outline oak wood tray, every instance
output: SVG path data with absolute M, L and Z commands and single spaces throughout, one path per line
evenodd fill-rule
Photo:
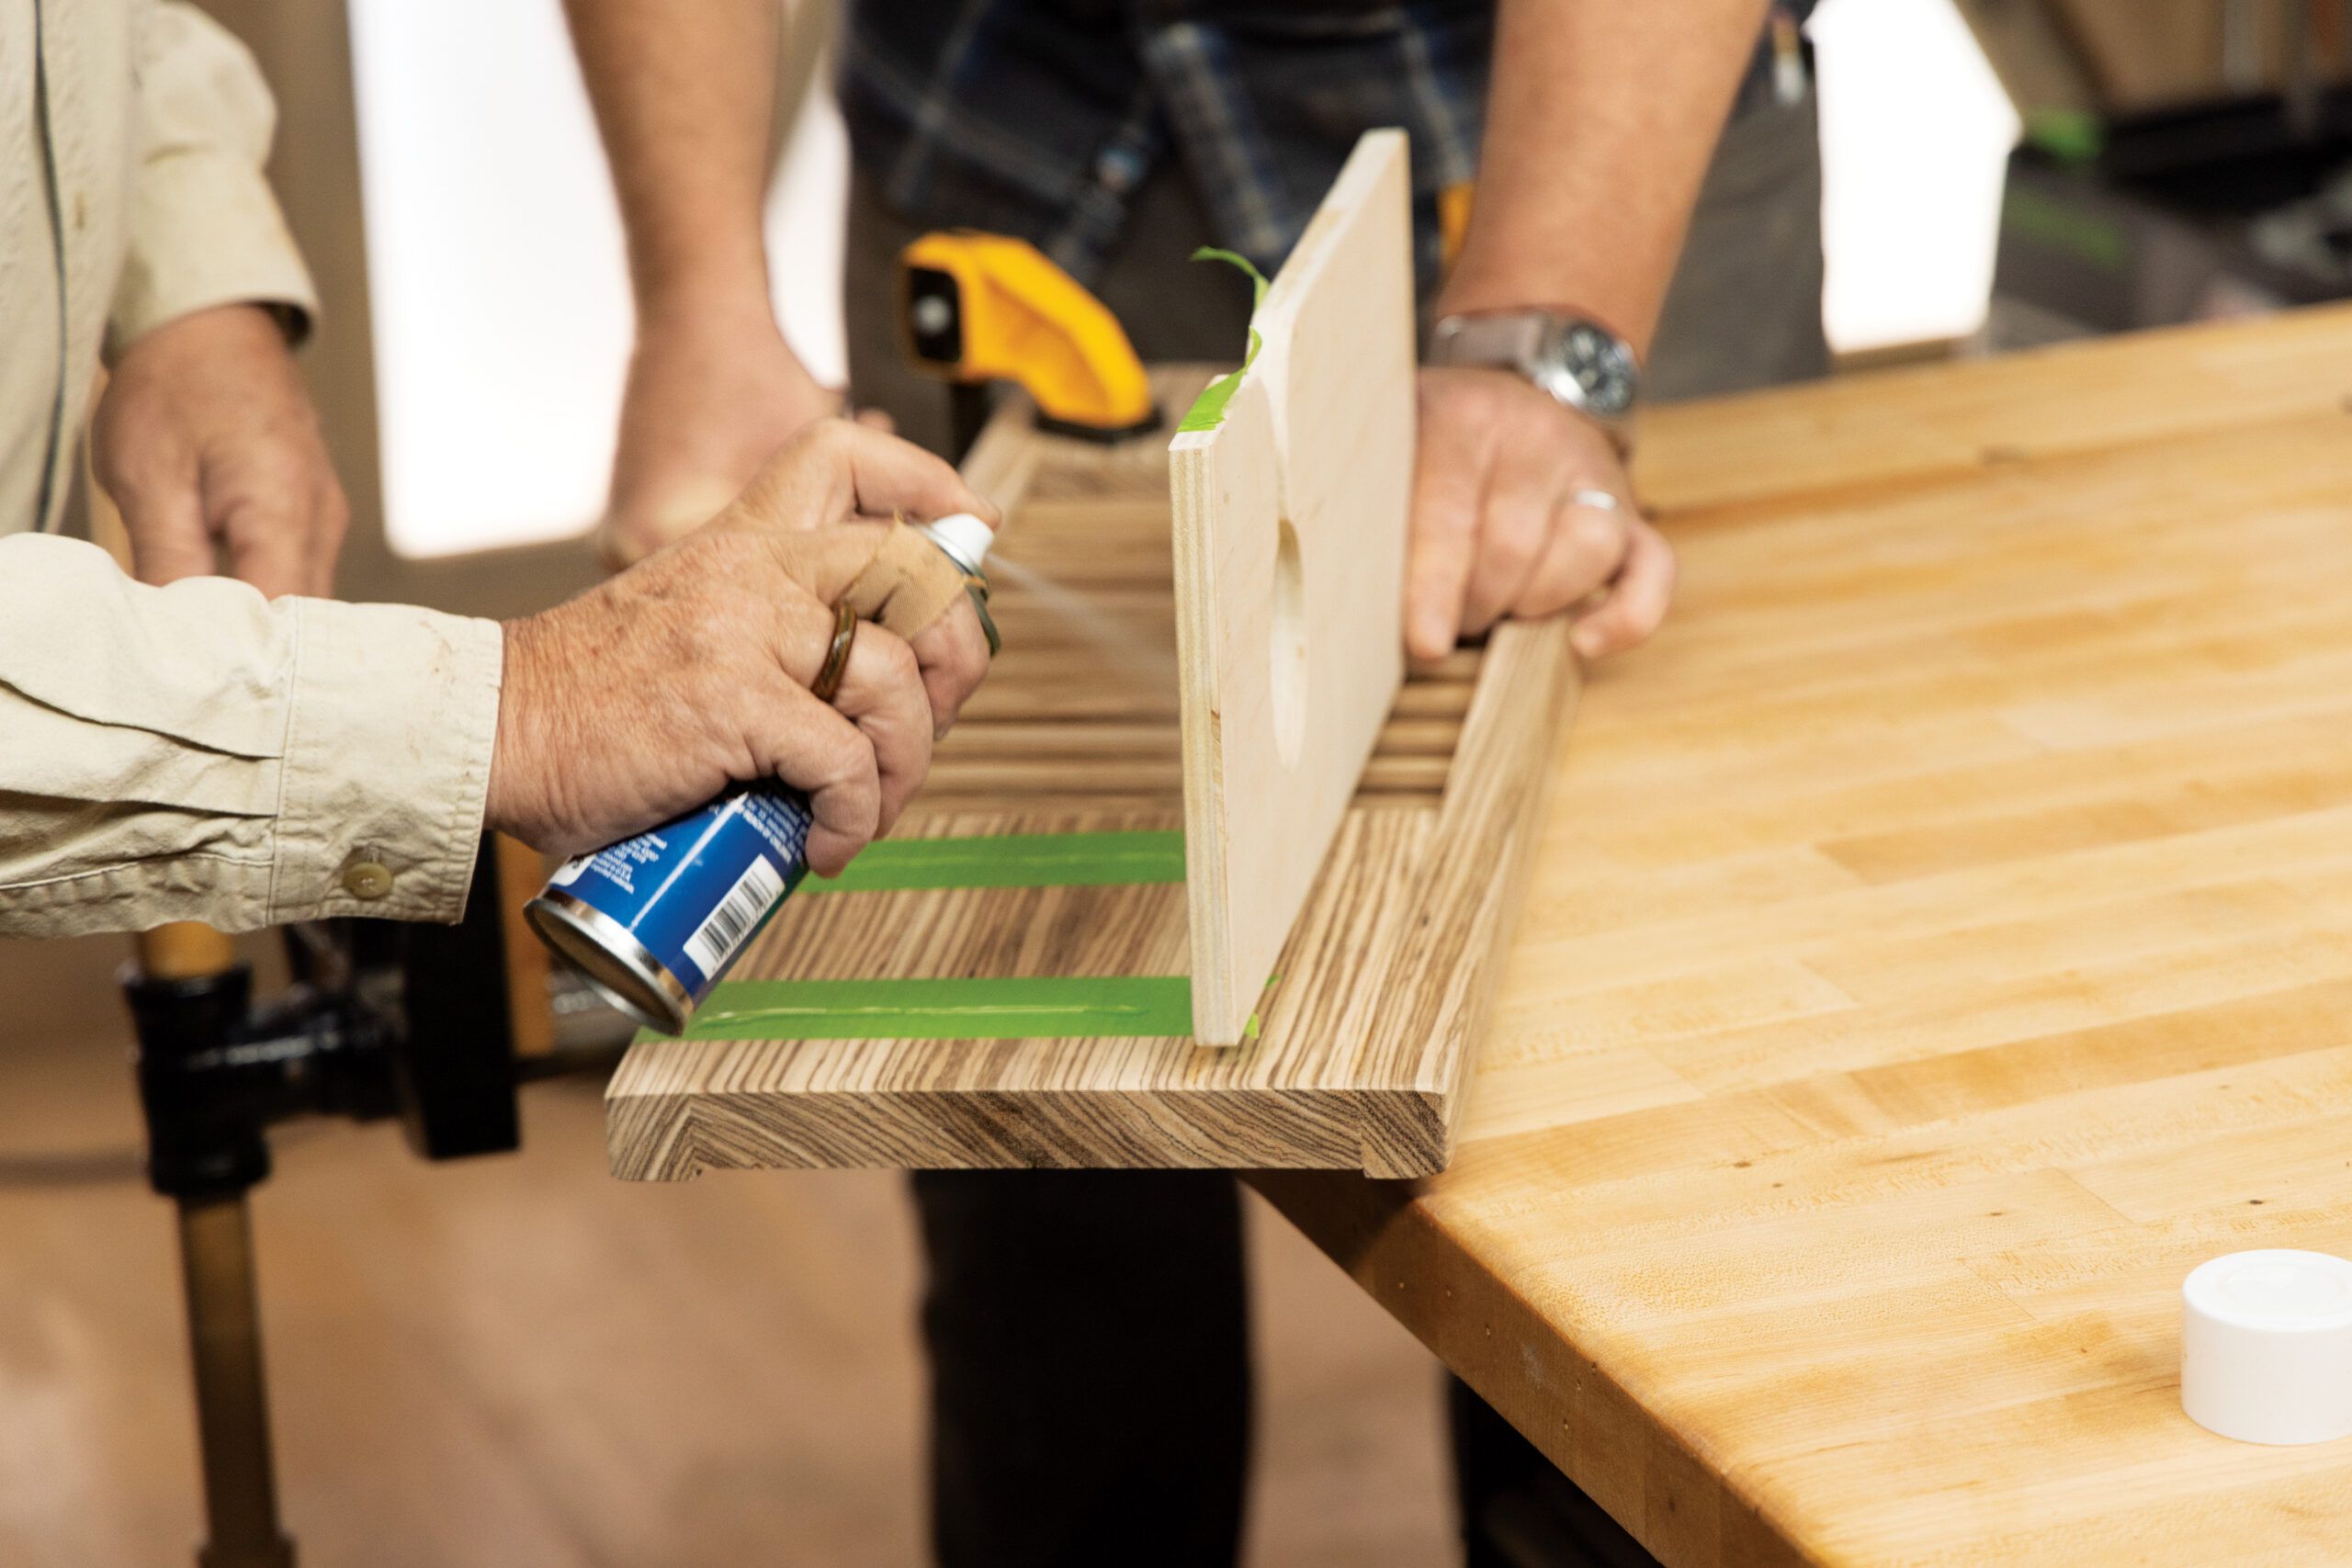
M 1405 1178 L 1442 1169 L 1452 1150 L 1471 1056 L 1520 900 L 1544 784 L 1574 705 L 1578 676 L 1564 624 L 1504 626 L 1485 644 L 1409 674 L 1261 1005 L 1258 1037 L 1232 1048 L 1169 1038 L 752 1041 L 642 1038 L 607 1088 L 608 1151 L 619 1177 L 678 1180 L 708 1169 L 777 1168 L 1309 1168 Z M 994 604 L 1005 644 L 995 671 L 936 754 L 932 779 L 899 835 L 964 836 L 1182 827 L 1182 814 L 1166 435 L 1107 446 L 1038 432 L 1023 400 L 1004 407 L 975 446 L 965 471 L 1007 511 Z M 792 899 L 735 966 L 734 979 L 1189 974 L 1184 887 L 1170 886 L 840 892 Z M 1154 376 L 1163 407 L 1182 410 L 1215 372 L 1178 367 Z

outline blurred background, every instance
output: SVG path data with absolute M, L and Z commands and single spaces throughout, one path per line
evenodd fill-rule
M 283 1139 L 279 1172 L 255 1201 L 286 1507 L 309 1562 L 332 1564 L 911 1563 L 921 1561 L 920 1376 L 912 1338 L 915 1247 L 893 1175 L 769 1175 L 648 1190 L 605 1179 L 596 1088 L 575 1081 L 529 1090 L 523 1155 L 448 1168 L 415 1163 L 389 1132 L 321 1125 Z M 530 609 L 594 579 L 582 536 L 600 510 L 631 326 L 614 204 L 556 0 L 207 0 L 258 54 L 280 97 L 276 177 L 326 303 L 307 362 L 356 510 L 345 592 L 498 615 Z M 1846 369 L 1933 359 L 2333 298 L 2352 290 L 2352 128 L 2345 0 L 1825 0 L 1815 23 L 1826 173 L 1827 329 Z M 195 1454 L 168 1210 L 141 1185 L 126 1027 L 110 979 L 126 942 L 0 947 L 8 1038 L 0 1048 L 0 1563 L 47 1568 L 183 1562 L 197 1528 Z M 1251 1554 L 1258 1563 L 1434 1564 L 1453 1560 L 1434 1362 L 1321 1258 L 1261 1211 L 1252 1213 L 1263 1394 Z M 842 132 L 825 89 L 830 13 L 813 3 L 795 13 L 770 225 L 775 304 L 795 347 L 820 375 L 838 379 Z

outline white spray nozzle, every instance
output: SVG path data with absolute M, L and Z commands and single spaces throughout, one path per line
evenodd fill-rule
M 914 526 L 967 573 L 977 576 L 983 574 L 983 563 L 994 539 L 994 530 L 978 516 L 965 513 L 951 514 Z

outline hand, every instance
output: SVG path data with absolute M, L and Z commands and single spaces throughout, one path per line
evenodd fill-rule
M 1672 594 L 1676 570 L 1670 547 L 1634 508 L 1629 482 L 1612 446 L 1598 427 L 1510 371 L 1469 367 L 1430 367 L 1419 372 L 1419 431 L 1407 574 L 1406 641 L 1414 657 L 1433 660 L 1506 616 L 1534 618 L 1573 610 L 1578 615 L 1571 642 L 1589 660 L 1638 644 L 1660 625 Z M 1575 503 L 1576 491 L 1589 490 L 1617 496 L 1615 510 Z
M 810 422 L 842 412 L 842 395 L 819 385 L 789 350 L 763 299 L 748 302 L 736 321 L 707 309 L 660 316 L 641 323 L 625 389 L 608 510 L 598 535 L 599 554 L 616 570 L 633 564 L 706 523 L 726 504 L 785 441 Z M 888 420 L 876 412 L 861 420 L 888 429 Z
M 230 572 L 271 595 L 328 596 L 349 515 L 347 501 L 332 466 L 306 387 L 277 321 L 258 305 L 231 305 L 196 311 L 156 327 L 134 342 L 114 368 L 93 423 L 92 455 L 95 475 L 121 511 L 140 580 L 157 584 L 217 571 L 217 551 L 225 549 Z
M 933 741 L 987 671 L 987 645 L 969 604 L 962 600 L 910 646 L 876 624 L 859 627 L 839 692 L 830 706 L 809 693 L 833 637 L 835 613 L 827 599 L 786 573 L 775 546 L 780 534 L 906 512 L 929 517 L 963 510 L 996 516 L 946 463 L 891 436 L 840 421 L 821 421 L 792 438 L 734 503 L 692 536 L 566 604 L 505 626 L 505 670 L 489 792 L 488 822 L 541 850 L 568 853 L 608 844 L 705 803 L 734 782 L 776 778 L 809 794 L 815 819 L 807 846 L 811 868 L 831 875 L 892 823 L 926 774 Z

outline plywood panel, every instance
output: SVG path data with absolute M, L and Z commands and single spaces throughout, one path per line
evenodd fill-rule
M 1403 673 L 1397 621 L 1413 457 L 1415 350 L 1407 148 L 1402 131 L 1365 134 L 1252 318 L 1259 347 L 1215 428 L 1178 433 L 1170 446 L 1195 1033 L 1207 1043 L 1238 1043 L 1362 773 Z

